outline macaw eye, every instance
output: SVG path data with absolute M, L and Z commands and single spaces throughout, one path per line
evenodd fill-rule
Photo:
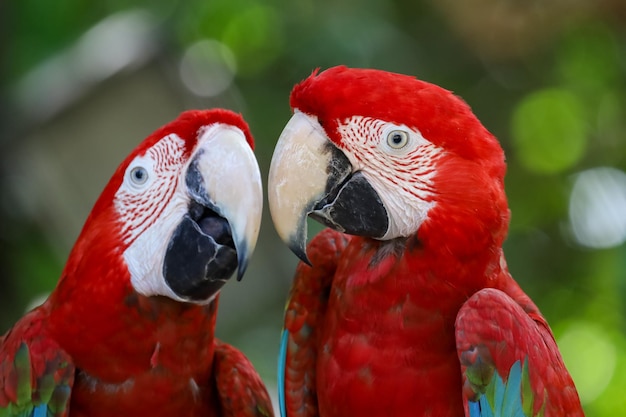
M 136 185 L 143 185 L 148 179 L 148 174 L 147 170 L 143 167 L 139 166 L 137 166 L 130 171 L 130 178 L 132 182 Z
M 395 149 L 399 149 L 407 145 L 409 137 L 408 132 L 401 130 L 392 130 L 387 136 L 387 143 L 391 148 Z

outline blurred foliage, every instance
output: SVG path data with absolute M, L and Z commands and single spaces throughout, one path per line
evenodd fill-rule
M 521 100 L 513 114 L 512 129 L 513 140 L 520 162 L 530 171 L 547 174 L 560 172 L 570 168 L 580 160 L 585 151 L 588 134 L 583 106 L 575 95 L 566 90 L 552 88 L 542 90 L 532 93 Z
M 159 20 L 166 64 L 174 68 L 186 47 L 204 39 L 214 39 L 229 47 L 236 61 L 235 104 L 250 123 L 258 144 L 257 152 L 262 169 L 266 173 L 273 146 L 289 114 L 288 99 L 290 88 L 316 68 L 337 65 L 372 67 L 410 74 L 455 91 L 471 105 L 479 118 L 499 138 L 508 157 L 507 191 L 512 213 L 511 231 L 505 247 L 511 273 L 538 304 L 553 327 L 567 363 L 579 387 L 589 417 L 626 415 L 626 302 L 626 246 L 624 242 L 601 249 L 592 249 L 574 237 L 570 223 L 570 193 L 576 173 L 604 166 L 626 171 L 626 6 L 622 0 L 518 2 L 503 0 L 479 1 L 412 1 L 248 0 L 176 1 L 68 0 L 61 2 L 23 0 L 4 3 L 2 15 L 5 39 L 1 85 L 5 98 L 27 71 L 72 43 L 78 36 L 107 15 L 132 7 L 149 9 Z M 54 286 L 63 261 L 56 258 L 27 220 L 10 211 L 10 202 L 4 201 L 0 289 L 15 296 L 2 295 L 0 329 L 6 329 L 19 315 L 27 299 Z M 232 331 L 233 343 L 240 343 L 269 380 L 273 377 L 276 342 L 258 328 L 261 321 L 273 320 L 283 307 L 279 301 L 264 314 Z M 626 208 L 596 214 L 616 223 L 626 217 Z M 285 299 L 288 271 L 277 285 L 277 299 Z M 207 105 L 208 99 L 197 97 L 195 106 Z M 276 240 L 271 231 L 260 237 Z M 280 322 L 263 324 L 277 329 Z

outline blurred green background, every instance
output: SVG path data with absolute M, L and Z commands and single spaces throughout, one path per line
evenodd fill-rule
M 622 0 L 506 0 L 356 1 L 218 0 L 154 1 L 22 0 L 0 3 L 0 100 L 0 334 L 10 327 L 32 303 L 53 289 L 68 253 L 93 202 L 119 162 L 144 137 L 185 109 L 221 106 L 240 111 L 251 125 L 264 179 L 276 139 L 290 116 L 288 100 L 291 87 L 316 69 L 341 64 L 407 73 L 455 91 L 471 105 L 479 118 L 500 140 L 508 157 L 507 191 L 513 217 L 505 249 L 511 273 L 539 306 L 551 324 L 589 417 L 626 415 L 626 27 L 626 3 Z M 269 385 L 275 387 L 275 366 L 283 308 L 296 258 L 279 242 L 266 213 L 258 246 L 244 281 L 228 283 L 221 299 L 218 336 L 244 349 Z

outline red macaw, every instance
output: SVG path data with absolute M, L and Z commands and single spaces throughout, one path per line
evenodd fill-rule
M 247 124 L 238 114 L 218 109 L 187 112 L 146 138 L 119 166 L 94 206 L 70 254 L 58 284 L 46 302 L 23 317 L 0 340 L 0 416 L 218 416 L 237 417 L 272 416 L 272 408 L 265 387 L 249 361 L 237 349 L 214 338 L 218 292 L 236 269 L 241 279 L 255 245 L 260 227 L 262 192 L 259 169 L 252 150 L 253 140 Z
M 290 101 L 294 113 L 278 140 L 271 164 L 268 183 L 270 210 L 278 234 L 304 262 L 298 265 L 285 316 L 279 373 L 279 398 L 283 416 L 343 417 L 348 416 L 440 417 L 477 416 L 583 416 L 574 384 L 564 365 L 549 326 L 537 308 L 509 274 L 502 248 L 510 218 L 504 188 L 505 166 L 503 152 L 495 137 L 486 130 L 463 101 L 440 87 L 407 76 L 377 70 L 336 67 L 311 76 L 293 88 Z M 306 248 L 307 215 L 327 226 Z

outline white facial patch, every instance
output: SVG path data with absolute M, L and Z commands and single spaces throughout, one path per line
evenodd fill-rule
M 202 178 L 204 188 L 216 211 L 229 222 L 238 254 L 247 254 L 239 262 L 245 261 L 254 248 L 260 227 L 262 208 L 262 191 L 260 171 L 253 153 L 242 131 L 236 127 L 224 124 L 215 124 L 201 128 L 197 133 L 198 140 L 191 154 L 185 157 L 185 141 L 175 134 L 167 135 L 128 165 L 122 184 L 115 196 L 115 206 L 120 218 L 121 235 L 128 246 L 123 255 L 130 272 L 132 286 L 139 293 L 145 296 L 163 295 L 178 301 L 189 301 L 176 295 L 168 285 L 163 275 L 163 264 L 170 240 L 184 216 L 188 214 L 191 196 L 186 183 L 186 175 L 190 164 L 193 160 Z M 201 304 L 209 303 L 213 298 L 197 302 Z
M 163 259 L 171 235 L 188 209 L 184 184 L 178 183 L 182 167 L 186 168 L 183 152 L 184 148 L 184 141 L 174 133 L 163 138 L 150 148 L 145 154 L 134 159 L 129 165 L 125 173 L 123 182 L 115 197 L 115 206 L 119 214 L 122 227 L 122 237 L 128 246 L 124 253 L 124 257 L 130 272 L 132 285 L 138 293 L 146 296 L 161 295 L 180 300 L 166 284 L 163 277 L 162 268 Z
M 436 161 L 444 150 L 430 143 L 418 130 L 376 119 L 359 116 L 355 116 L 348 119 L 337 128 L 342 137 L 342 148 L 356 171 L 360 171 L 379 195 L 389 215 L 389 227 L 386 234 L 380 239 L 385 240 L 413 235 L 425 220 L 431 208 L 435 205 L 433 181 L 436 171 Z
M 145 154 L 134 159 L 127 167 L 122 184 L 115 196 L 115 205 L 120 217 L 122 228 L 122 237 L 125 243 L 131 243 L 149 227 L 165 208 L 176 190 L 180 167 L 184 164 L 183 157 L 184 141 L 174 133 L 163 138 L 147 150 Z M 138 180 L 138 173 L 142 169 L 142 181 Z

